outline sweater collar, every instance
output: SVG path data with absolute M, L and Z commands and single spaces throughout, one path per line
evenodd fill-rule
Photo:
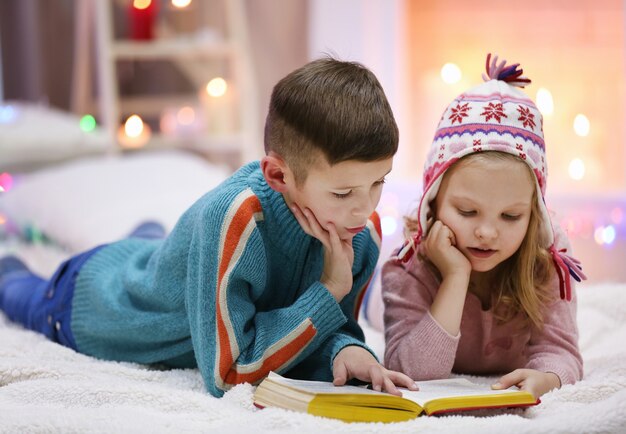
M 260 169 L 252 173 L 250 181 L 250 185 L 260 201 L 263 209 L 264 221 L 269 232 L 273 234 L 272 239 L 277 244 L 289 255 L 296 255 L 303 249 L 307 249 L 314 238 L 306 234 L 289 208 L 282 194 L 272 189 L 266 182 Z

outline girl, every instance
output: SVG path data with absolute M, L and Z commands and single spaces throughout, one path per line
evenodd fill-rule
M 569 274 L 578 281 L 585 278 L 577 261 L 565 255 L 569 248 L 567 238 L 552 224 L 544 202 L 546 182 L 545 150 L 541 115 L 532 101 L 514 86 L 523 87 L 530 82 L 515 65 L 509 66 L 488 55 L 485 83 L 457 97 L 447 109 L 441 119 L 427 159 L 424 176 L 424 192 L 415 217 L 407 219 L 407 229 L 414 235 L 382 269 L 386 349 L 385 361 L 387 368 L 402 371 L 414 379 L 447 378 L 451 372 L 480 375 L 505 374 L 492 387 L 498 389 L 516 385 L 537 397 L 566 383 L 572 383 L 582 378 L 582 360 L 577 345 L 576 300 Z

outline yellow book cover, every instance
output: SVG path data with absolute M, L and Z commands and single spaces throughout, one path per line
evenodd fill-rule
M 530 393 L 512 388 L 504 390 L 492 390 L 488 386 L 476 384 L 464 378 L 424 381 L 418 381 L 419 392 L 401 388 L 402 397 L 392 395 L 357 386 L 344 386 L 338 387 L 329 382 L 310 381 L 289 379 L 272 372 L 258 386 L 253 397 L 254 403 L 258 408 L 277 407 L 352 422 L 396 422 L 409 420 L 424 414 L 429 415 L 487 408 L 522 407 L 535 405 L 541 402 Z

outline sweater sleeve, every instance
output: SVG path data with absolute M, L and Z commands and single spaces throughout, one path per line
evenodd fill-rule
M 363 348 L 368 351 L 377 359 L 375 353 L 366 345 L 364 334 L 358 322 L 358 315 L 363 295 L 369 284 L 373 275 L 379 256 L 381 236 L 381 230 L 378 215 L 374 213 L 368 222 L 368 231 L 353 239 L 353 246 L 355 253 L 355 261 L 353 285 L 350 292 L 339 304 L 346 319 L 345 323 L 334 333 L 326 339 L 316 351 L 289 373 L 292 377 L 311 379 L 321 381 L 333 381 L 333 362 L 338 353 L 347 346 L 355 345 Z
M 385 353 L 385 366 L 389 369 L 400 371 L 416 380 L 436 379 L 449 377 L 454 363 L 460 336 L 453 336 L 446 332 L 432 316 L 430 310 L 438 285 L 436 278 L 420 260 L 414 259 L 410 265 L 406 267 L 389 260 L 383 267 L 381 276 L 382 282 L 382 291 L 385 310 L 384 316 L 386 348 Z
M 528 348 L 529 359 L 526 367 L 545 372 L 552 372 L 558 375 L 562 384 L 572 384 L 582 378 L 583 370 L 582 359 L 578 346 L 578 331 L 576 321 L 576 306 L 577 302 L 574 290 L 570 302 L 559 299 L 549 306 L 544 317 L 543 328 L 532 333 Z M 555 289 L 558 295 L 558 282 Z
M 583 374 L 583 368 L 582 357 L 579 351 L 578 342 L 578 330 L 576 318 L 577 312 L 577 299 L 573 281 L 572 282 L 572 298 L 569 302 L 559 298 L 559 284 L 558 277 L 554 276 L 551 285 L 551 294 L 555 294 L 557 298 L 545 311 L 543 329 L 533 331 L 528 349 L 529 360 L 526 367 L 546 372 L 552 372 L 558 375 L 562 384 L 571 384 L 581 379 Z M 571 255 L 571 247 L 566 236 L 560 227 L 554 225 L 557 249 L 565 249 Z
M 318 282 L 314 282 L 294 303 L 286 307 L 263 312 L 256 310 L 255 299 L 266 285 L 267 263 L 263 242 L 256 225 L 256 216 L 260 215 L 261 207 L 257 197 L 245 190 L 233 201 L 219 225 L 220 243 L 211 242 L 216 226 L 199 218 L 191 241 L 186 302 L 194 350 L 199 367 L 208 391 L 215 396 L 220 396 L 233 385 L 245 382 L 256 384 L 272 370 L 283 372 L 309 356 L 346 321 L 344 313 L 326 288 Z

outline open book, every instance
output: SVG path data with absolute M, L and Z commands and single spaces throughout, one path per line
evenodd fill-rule
M 487 408 L 534 406 L 540 402 L 531 393 L 515 389 L 493 390 L 484 385 L 479 385 L 462 378 L 425 381 L 418 381 L 419 392 L 401 388 L 403 396 L 400 397 L 358 386 L 344 386 L 338 387 L 329 382 L 308 381 L 288 379 L 270 371 L 270 375 L 260 383 L 253 396 L 254 404 L 258 407 L 278 407 L 351 422 L 392 422 L 409 420 L 424 413 L 428 415 Z

